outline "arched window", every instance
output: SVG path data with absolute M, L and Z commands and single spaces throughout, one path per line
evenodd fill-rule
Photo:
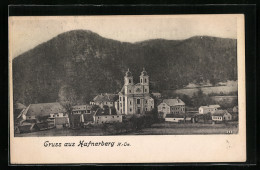
M 145 77 L 145 79 L 145 84 L 147 81 Z
M 131 83 L 131 79 L 129 79 L 129 83 Z

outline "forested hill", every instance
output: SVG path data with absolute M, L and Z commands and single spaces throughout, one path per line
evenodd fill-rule
M 209 80 L 214 83 L 221 81 L 237 79 L 236 50 L 236 40 L 232 39 L 226 39 L 213 37 L 201 36 L 192 37 L 185 40 L 169 40 L 159 39 L 151 40 L 135 43 L 126 43 L 104 38 L 93 32 L 84 30 L 76 30 L 63 33 L 44 43 L 39 45 L 32 49 L 13 59 L 13 80 L 14 102 L 18 101 L 25 104 L 44 102 L 52 102 L 58 100 L 58 93 L 62 86 L 69 85 L 75 90 L 80 101 L 86 102 L 91 100 L 95 94 L 109 92 L 115 93 L 120 90 L 123 84 L 123 77 L 128 67 L 133 74 L 135 82 L 139 81 L 139 76 L 144 66 L 150 77 L 151 83 L 151 90 L 156 91 L 172 88 L 172 89 L 181 87 L 195 81 Z

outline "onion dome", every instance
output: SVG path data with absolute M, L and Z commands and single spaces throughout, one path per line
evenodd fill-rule
M 145 72 L 145 68 L 144 67 L 142 73 L 141 71 L 141 76 L 147 76 L 148 75 L 146 71 Z
M 132 77 L 132 74 L 129 70 L 129 68 L 125 75 L 127 77 Z

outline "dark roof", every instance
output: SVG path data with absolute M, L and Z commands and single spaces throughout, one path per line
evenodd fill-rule
M 186 116 L 183 114 L 166 114 L 166 118 L 184 118 Z
M 225 114 L 231 114 L 226 111 L 228 110 L 217 110 L 211 115 L 214 116 L 223 116 Z
M 95 102 L 113 102 L 117 100 L 118 96 L 117 94 L 113 94 L 105 93 L 106 94 L 101 94 L 96 96 L 93 100 Z
M 25 113 L 23 113 L 27 116 L 45 116 L 56 113 L 63 113 L 67 111 L 64 109 L 60 103 L 56 102 L 57 103 L 46 103 L 32 104 L 27 107 L 29 107 L 27 112 Z
M 209 108 L 207 109 L 212 108 L 219 108 L 221 106 L 217 105 L 210 105 L 206 106 L 200 106 L 200 108 L 206 109 Z
M 163 103 L 165 103 L 170 106 L 184 105 L 186 104 L 180 99 L 165 99 L 164 98 Z
M 227 111 L 229 112 L 233 112 L 233 108 L 228 108 Z

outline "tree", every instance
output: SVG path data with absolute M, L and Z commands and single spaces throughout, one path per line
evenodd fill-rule
M 182 99 L 185 104 L 189 106 L 193 105 L 192 104 L 191 98 L 187 95 L 185 93 L 183 96 L 182 94 Z
M 106 105 L 103 106 L 104 113 L 105 115 L 109 115 L 109 107 Z
M 124 124 L 119 122 L 115 122 L 117 123 L 114 123 L 114 127 L 116 132 L 116 134 L 121 133 L 122 133 L 122 130 L 125 129 L 124 126 Z
M 72 87 L 68 86 L 62 86 L 59 91 L 59 101 L 60 103 L 64 108 L 69 115 L 70 122 L 72 126 L 73 128 L 74 126 L 74 121 L 72 113 L 72 108 L 77 102 L 77 98 L 75 92 Z
M 202 106 L 205 105 L 214 104 L 214 102 L 208 95 L 204 94 L 202 90 L 200 89 L 199 88 L 198 92 L 193 94 L 192 101 L 192 105 L 196 107 Z
M 93 105 L 92 108 L 93 111 L 95 111 L 100 108 L 98 105 Z
M 101 128 L 104 135 L 105 135 L 108 130 L 108 128 L 109 128 L 107 123 L 102 124 L 102 127 Z
M 158 115 L 158 119 L 163 119 L 164 117 L 164 113 L 163 112 L 159 112 Z

